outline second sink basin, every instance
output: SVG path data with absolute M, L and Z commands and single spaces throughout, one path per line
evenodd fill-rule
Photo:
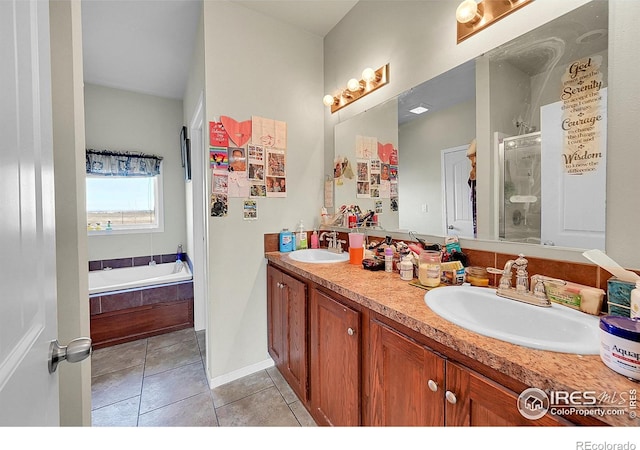
M 349 260 L 349 254 L 344 252 L 340 253 L 340 254 L 329 251 L 325 249 L 301 249 L 289 253 L 289 257 L 295 261 L 309 263 L 335 263 L 344 262 Z
M 466 286 L 450 286 L 434 289 L 427 292 L 424 297 L 426 304 L 439 316 L 457 325 L 480 334 L 527 347 L 557 352 L 590 355 L 599 354 L 600 343 L 599 322 L 598 318 L 555 303 L 550 307 L 540 307 L 497 296 L 495 289 Z

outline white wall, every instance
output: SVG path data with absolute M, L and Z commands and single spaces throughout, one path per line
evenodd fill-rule
M 345 86 L 347 79 L 358 75 L 365 66 L 377 67 L 390 63 L 390 84 L 334 114 L 325 109 L 325 136 L 333 136 L 333 129 L 336 123 L 395 96 L 424 81 L 449 70 L 588 2 L 588 0 L 537 0 L 461 43 L 456 45 L 455 10 L 459 2 L 449 1 L 414 2 L 410 1 L 359 2 L 325 39 L 325 92 L 330 93 Z M 634 121 L 639 112 L 640 86 L 633 77 L 640 69 L 635 47 L 640 39 L 640 28 L 634 23 L 640 15 L 640 2 L 611 0 L 609 19 L 609 70 L 607 192 L 607 253 L 624 266 L 640 268 L 640 241 L 632 238 L 640 221 L 640 209 L 629 207 L 628 199 L 640 196 L 640 178 L 635 173 L 633 149 L 637 147 L 637 125 Z M 493 200 L 491 174 L 491 150 L 478 130 L 478 229 L 492 229 L 491 204 Z M 588 262 L 577 251 L 531 246 L 524 251 L 531 255 Z M 524 250 L 522 246 L 477 240 L 462 242 L 470 248 L 498 249 L 516 254 Z M 325 173 L 330 174 L 334 150 L 330 139 L 325 139 Z M 488 117 L 478 110 L 476 121 L 477 130 L 489 129 Z M 482 92 L 478 92 L 478 105 L 483 101 Z M 480 198 L 489 204 L 483 208 Z
M 399 127 L 399 138 L 401 153 L 399 164 L 400 219 L 399 223 L 401 229 L 413 231 L 422 234 L 445 234 L 443 228 L 443 206 L 441 164 L 441 150 L 467 145 L 475 138 L 475 100 L 470 100 L 413 120 Z M 422 212 L 422 204 L 427 204 L 427 212 Z M 456 130 L 452 133 L 442 133 L 442 130 Z
M 183 106 L 182 101 L 89 84 L 85 84 L 86 148 L 105 149 L 120 151 L 139 151 L 164 157 L 162 164 L 164 207 L 164 231 L 152 233 L 120 234 L 88 237 L 88 258 L 92 260 L 175 253 L 179 243 L 186 247 L 186 223 L 184 170 L 181 165 L 180 143 L 179 138 L 181 128 L 183 124 Z
M 318 222 L 323 200 L 323 164 L 324 158 L 323 121 L 323 56 L 322 39 L 286 24 L 278 22 L 234 3 L 205 1 L 204 6 L 204 26 L 207 123 L 225 115 L 240 121 L 249 120 L 253 115 L 287 122 L 287 178 L 288 190 L 286 198 L 261 198 L 257 200 L 258 221 L 243 221 L 242 216 L 242 198 L 230 199 L 227 217 L 209 219 L 209 326 L 207 330 L 208 370 L 213 386 L 271 364 L 267 351 L 266 282 L 266 264 L 263 254 L 263 234 L 280 231 L 284 226 L 293 229 L 301 218 L 308 229 Z

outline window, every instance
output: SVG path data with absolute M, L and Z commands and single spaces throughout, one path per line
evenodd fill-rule
M 93 233 L 115 232 L 120 233 L 159 231 L 163 231 L 162 194 L 162 180 L 161 175 L 151 176 L 98 176 L 87 175 L 86 183 L 87 216 L 88 230 Z M 109 222 L 113 231 L 107 231 Z

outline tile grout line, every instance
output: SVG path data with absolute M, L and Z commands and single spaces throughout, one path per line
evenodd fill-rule
M 145 380 L 145 374 L 147 358 L 148 350 L 148 339 L 146 339 L 145 342 L 145 355 L 143 368 L 141 385 L 140 390 L 140 396 L 138 404 L 138 411 L 136 419 L 136 427 L 139 427 L 139 423 L 142 398 Z

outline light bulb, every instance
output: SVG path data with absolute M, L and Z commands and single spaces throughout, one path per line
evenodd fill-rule
M 376 75 L 375 71 L 371 68 L 367 68 L 363 70 L 362 75 L 362 79 L 367 82 L 370 82 L 375 80 L 376 79 Z
M 462 23 L 466 23 L 470 22 L 477 16 L 478 10 L 478 6 L 475 0 L 464 0 L 458 7 L 456 11 L 456 18 L 458 22 Z
M 361 89 L 359 80 L 352 78 L 347 83 L 347 89 L 352 92 L 356 92 L 360 90 Z
M 326 106 L 330 106 L 334 104 L 335 100 L 333 96 L 328 94 L 323 97 L 323 104 Z

